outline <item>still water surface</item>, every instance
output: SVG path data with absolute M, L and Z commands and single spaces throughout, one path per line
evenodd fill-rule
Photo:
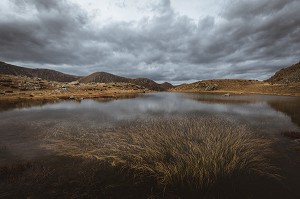
M 42 131 L 56 131 L 60 133 L 68 131 L 76 134 L 84 128 L 86 132 L 90 129 L 105 129 L 113 127 L 117 127 L 120 123 L 159 117 L 165 117 L 177 115 L 187 115 L 192 114 L 203 115 L 212 115 L 236 122 L 239 125 L 246 125 L 254 132 L 269 136 L 277 140 L 279 157 L 277 163 L 285 173 L 286 177 L 290 179 L 291 186 L 295 189 L 300 188 L 300 183 L 296 180 L 300 178 L 300 153 L 295 151 L 296 143 L 294 141 L 282 136 L 282 132 L 291 131 L 300 132 L 300 98 L 296 97 L 269 96 L 261 95 L 242 95 L 226 97 L 217 95 L 183 94 L 174 93 L 151 93 L 132 99 L 128 99 L 109 101 L 84 100 L 80 102 L 72 101 L 67 101 L 51 104 L 6 110 L 0 112 L 0 163 L 2 164 L 19 160 L 28 160 L 43 156 L 52 152 L 41 147 L 38 139 L 33 138 Z
M 40 129 L 53 129 L 53 126 L 62 127 L 66 130 L 72 130 L 75 134 L 77 129 L 102 129 L 115 127 L 122 122 L 127 122 L 158 117 L 165 117 L 177 115 L 186 115 L 190 114 L 207 115 L 213 115 L 237 122 L 242 125 L 246 125 L 257 133 L 268 134 L 275 137 L 280 138 L 282 142 L 292 142 L 286 138 L 282 137 L 281 133 L 287 131 L 299 131 L 300 121 L 300 98 L 296 97 L 269 96 L 257 95 L 243 95 L 227 97 L 216 95 L 182 94 L 176 93 L 150 93 L 137 98 L 102 102 L 104 101 L 84 100 L 80 102 L 72 101 L 66 101 L 53 104 L 47 104 L 40 106 L 34 106 L 25 108 L 21 108 L 0 112 L 0 146 L 7 146 L 7 148 L 11 148 L 12 156 L 16 155 L 22 158 L 22 153 L 35 156 L 34 151 L 30 152 L 32 145 L 28 145 L 26 137 L 32 133 L 36 133 Z

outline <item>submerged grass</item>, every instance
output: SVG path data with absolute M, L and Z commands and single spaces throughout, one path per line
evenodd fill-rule
M 194 197 L 213 198 L 219 198 L 239 196 L 251 193 L 254 185 L 260 188 L 262 179 L 278 179 L 275 168 L 270 165 L 268 157 L 271 153 L 271 144 L 270 140 L 254 134 L 244 127 L 216 117 L 188 117 L 180 118 L 174 117 L 169 119 L 160 118 L 144 121 L 137 121 L 110 131 L 102 132 L 62 133 L 53 132 L 54 136 L 48 135 L 48 147 L 64 155 L 95 159 L 133 177 L 135 181 L 142 183 L 156 181 L 151 186 L 159 187 L 166 195 L 174 194 L 181 197 L 190 198 Z

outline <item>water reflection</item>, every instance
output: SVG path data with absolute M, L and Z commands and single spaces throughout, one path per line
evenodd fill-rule
M 100 102 L 92 100 L 84 100 L 80 102 L 70 101 L 66 101 L 53 104 L 49 104 L 27 108 L 22 108 L 4 112 L 0 112 L 0 125 L 5 126 L 13 122 L 22 123 L 28 123 L 42 121 L 47 121 L 47 123 L 55 122 L 74 123 L 83 127 L 92 127 L 102 128 L 114 125 L 121 121 L 127 121 L 139 119 L 145 119 L 150 117 L 174 115 L 195 113 L 200 115 L 209 114 L 230 118 L 249 124 L 255 128 L 264 124 L 264 128 L 268 130 L 273 129 L 277 132 L 282 129 L 287 130 L 297 130 L 296 124 L 300 125 L 300 98 L 292 97 L 265 96 L 257 95 L 248 95 L 227 97 L 215 95 L 182 94 L 176 93 L 154 93 L 148 94 L 141 97 L 132 99 L 117 100 L 106 102 Z
M 224 105 L 228 107 L 232 106 L 238 108 L 241 112 L 241 116 L 245 116 L 256 115 L 260 118 L 265 122 L 271 120 L 267 120 L 266 116 L 273 118 L 277 118 L 279 123 L 283 123 L 287 120 L 291 120 L 294 125 L 284 125 L 287 129 L 291 128 L 296 125 L 300 127 L 300 97 L 279 96 L 259 95 L 239 95 L 228 97 L 217 95 L 208 95 L 190 94 L 184 95 L 191 99 L 198 101 L 202 103 L 211 104 L 220 104 Z M 248 112 L 243 112 L 246 114 L 242 114 L 243 110 L 245 111 L 247 108 Z
M 40 100 L 21 100 L 3 101 L 2 99 L 0 102 L 0 111 L 7 111 L 15 109 L 28 108 L 35 106 L 41 106 L 45 105 L 49 103 L 57 103 L 60 101 L 58 100 L 44 100 L 42 99 Z
M 290 144 L 291 141 L 280 136 L 280 132 L 292 131 L 299 132 L 300 120 L 300 98 L 296 97 L 263 96 L 259 95 L 242 95 L 226 97 L 217 95 L 184 94 L 176 93 L 150 93 L 137 98 L 110 101 L 106 102 L 91 100 L 84 100 L 80 102 L 70 101 L 66 101 L 49 104 L 38 104 L 38 106 L 26 107 L 32 104 L 26 104 L 26 106 L 17 109 L 0 112 L 0 165 L 9 161 L 22 160 L 30 160 L 36 157 L 46 156 L 46 154 L 52 152 L 41 148 L 42 143 L 39 138 L 40 134 L 82 134 L 100 132 L 104 129 L 108 129 L 119 126 L 120 123 L 159 117 L 179 116 L 192 115 L 196 117 L 200 117 L 204 115 L 213 115 L 234 122 L 238 125 L 246 125 L 254 132 L 270 136 L 280 140 L 281 147 L 286 149 L 286 144 Z M 285 149 L 281 151 L 280 157 L 285 157 L 281 161 L 282 168 L 289 172 L 285 175 L 290 179 L 290 187 L 295 186 L 294 191 L 299 188 L 296 182 L 300 177 L 298 170 L 299 154 L 292 156 L 290 160 L 284 156 L 288 153 Z
M 36 136 L 43 131 L 56 131 L 60 133 L 86 131 L 106 129 L 118 126 L 120 122 L 130 122 L 138 119 L 142 120 L 148 118 L 160 116 L 167 117 L 171 115 L 179 115 L 192 114 L 200 116 L 205 115 L 213 115 L 225 118 L 240 124 L 247 125 L 255 131 L 264 134 L 270 134 L 279 137 L 281 132 L 292 131 L 299 131 L 300 119 L 300 103 L 299 98 L 295 97 L 262 96 L 260 95 L 247 95 L 227 97 L 216 95 L 181 94 L 177 93 L 151 93 L 138 98 L 102 102 L 91 100 L 84 100 L 80 102 L 71 101 L 67 101 L 56 103 L 16 109 L 10 111 L 0 112 L 0 146 L 12 145 L 15 151 L 25 152 L 27 149 L 29 156 L 33 150 L 32 147 L 36 146 L 37 151 L 39 151 L 38 143 L 31 137 Z
M 227 97 L 215 95 L 183 94 L 174 93 L 151 93 L 137 98 L 102 102 L 91 100 L 84 100 L 80 102 L 70 101 L 59 102 L 59 103 L 15 109 L 10 111 L 0 112 L 0 145 L 5 146 L 9 145 L 16 149 L 14 153 L 28 151 L 29 155 L 35 146 L 38 153 L 39 151 L 38 143 L 31 137 L 38 136 L 39 132 L 49 131 L 54 131 L 60 133 L 72 132 L 70 133 L 86 132 L 94 130 L 101 130 L 118 126 L 122 122 L 127 122 L 146 119 L 153 117 L 167 117 L 171 115 L 179 115 L 192 114 L 200 117 L 204 115 L 212 115 L 224 118 L 235 122 L 239 125 L 242 124 L 248 126 L 256 132 L 280 137 L 280 132 L 293 131 L 299 131 L 299 126 L 300 104 L 299 98 L 295 97 L 288 97 L 249 95 Z
M 273 109 L 284 113 L 290 117 L 293 123 L 298 124 L 296 125 L 300 126 L 300 101 L 297 97 L 297 99 L 291 100 L 287 102 L 277 101 L 273 101 L 269 102 L 269 104 Z

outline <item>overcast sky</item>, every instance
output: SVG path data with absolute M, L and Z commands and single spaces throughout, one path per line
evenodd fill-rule
M 169 81 L 175 83 L 187 82 L 204 79 L 237 78 L 264 79 L 269 77 L 280 68 L 300 61 L 300 0 L 191 0 L 187 1 L 177 0 L 0 0 L 0 60 L 17 65 L 44 68 L 49 68 L 63 72 L 79 75 L 85 75 L 98 71 L 103 71 L 129 77 L 147 77 L 157 81 Z

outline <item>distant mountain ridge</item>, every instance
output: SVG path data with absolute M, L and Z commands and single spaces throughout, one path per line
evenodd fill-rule
M 90 75 L 83 77 L 66 74 L 54 70 L 46 69 L 34 69 L 23 67 L 13 65 L 2 62 L 0 62 L 0 74 L 19 76 L 35 77 L 43 79 L 48 81 L 67 82 L 78 81 L 81 83 L 90 83 L 94 82 L 99 83 L 109 83 L 118 82 L 131 83 L 137 85 L 142 86 L 151 90 L 162 91 L 169 90 L 167 89 L 173 88 L 173 85 L 167 82 L 163 83 L 164 84 L 159 84 L 152 80 L 147 78 L 128 78 L 119 76 L 105 72 L 96 72 Z
M 170 83 L 169 82 L 165 82 L 161 84 L 160 85 L 160 86 L 167 90 L 175 87 Z
M 147 78 L 128 78 L 119 76 L 104 72 L 97 72 L 85 77 L 84 77 L 80 79 L 79 80 L 80 83 L 89 83 L 93 82 L 100 83 L 121 82 L 130 83 L 137 85 L 142 86 L 151 90 L 162 91 L 168 90 L 168 89 L 173 87 L 173 85 L 169 83 L 167 83 L 159 84 L 152 80 Z
M 300 62 L 298 63 L 286 68 L 284 68 L 278 71 L 270 78 L 266 80 L 267 82 L 283 84 L 288 83 L 299 83 L 300 81 Z
M 65 82 L 70 82 L 78 80 L 78 79 L 82 77 L 66 74 L 54 70 L 46 69 L 35 69 L 17 66 L 5 63 L 6 62 L 0 62 L 0 74 L 11 75 L 16 76 L 20 76 L 35 77 L 43 79 L 48 81 Z
M 83 77 L 80 79 L 79 80 L 80 83 L 90 83 L 92 82 L 105 83 L 122 82 L 129 83 L 129 82 L 128 78 L 123 77 L 115 75 L 105 72 L 95 72 L 90 75 Z

